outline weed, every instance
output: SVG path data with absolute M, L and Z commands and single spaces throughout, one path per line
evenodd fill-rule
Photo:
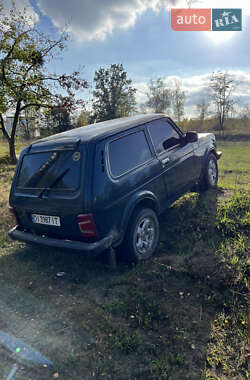
M 248 193 L 242 191 L 234 194 L 232 198 L 225 201 L 218 207 L 217 214 L 217 226 L 218 230 L 223 236 L 227 236 L 234 237 L 241 233 L 245 233 L 249 232 L 250 228 L 250 198 Z
M 125 330 L 120 330 L 115 336 L 115 340 L 114 345 L 123 353 L 128 354 L 133 352 L 136 351 L 137 348 L 139 344 L 139 336 L 138 332 L 132 333 L 131 334 L 129 333 Z
M 232 283 L 238 287 L 238 290 L 245 291 L 249 289 L 249 285 L 248 281 L 250 272 L 250 267 L 249 252 L 246 246 L 247 240 L 241 232 L 235 238 L 231 238 L 226 240 L 221 243 L 217 253 L 220 257 L 220 259 L 224 261 L 227 268 L 230 271 L 232 279 Z
M 151 360 L 148 366 L 153 380 L 168 380 L 169 378 L 169 365 L 167 361 L 165 360 L 157 359 Z
M 154 294 L 148 292 L 142 291 L 138 291 L 133 292 L 129 292 L 129 297 L 127 300 L 127 316 L 132 324 L 136 324 L 137 326 L 154 328 L 154 325 L 167 320 L 167 313 L 165 309 L 164 311 L 164 306 L 155 298 Z
M 175 354 L 171 352 L 168 355 L 168 359 L 170 364 L 172 365 L 176 365 L 179 366 L 183 361 L 182 355 L 179 353 Z
M 124 307 L 124 302 L 119 301 L 115 300 L 110 301 L 112 302 L 107 303 L 102 306 L 105 311 L 116 315 L 121 315 L 119 314 L 123 313 Z

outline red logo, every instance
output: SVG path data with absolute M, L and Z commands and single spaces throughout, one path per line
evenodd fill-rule
M 209 9 L 201 8 L 197 9 L 193 8 L 181 8 L 177 9 L 172 7 L 171 12 L 171 26 L 173 30 L 178 31 L 211 31 L 211 8 Z

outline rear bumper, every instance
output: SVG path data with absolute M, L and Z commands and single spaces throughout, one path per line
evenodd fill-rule
M 45 236 L 41 236 L 19 230 L 17 225 L 16 227 L 12 228 L 8 233 L 11 239 L 21 241 L 27 243 L 35 244 L 46 247 L 57 248 L 63 248 L 61 249 L 80 251 L 85 255 L 89 257 L 95 257 L 107 248 L 111 247 L 112 241 L 112 237 L 108 236 L 99 241 L 91 243 L 87 243 L 79 241 L 75 241 L 59 239 L 51 238 Z

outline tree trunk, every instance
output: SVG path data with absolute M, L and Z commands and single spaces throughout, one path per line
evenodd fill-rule
M 10 163 L 14 165 L 17 163 L 17 159 L 15 149 L 15 140 L 11 135 L 11 139 L 9 141 L 9 149 Z
M 224 112 L 221 116 L 220 121 L 220 122 L 221 133 L 222 135 L 224 139 Z
M 223 138 L 224 136 L 224 118 L 223 111 L 222 111 L 219 116 L 219 121 L 220 133 Z
M 3 133 L 3 135 L 7 140 L 9 144 L 9 153 L 10 163 L 12 164 L 16 164 L 17 162 L 17 160 L 15 150 L 15 134 L 12 134 L 11 132 L 11 138 L 9 135 L 6 129 L 3 117 L 2 118 L 2 114 L 0 114 L 0 121 L 1 129 Z
M 20 99 L 17 103 L 16 109 L 13 122 L 9 144 L 10 163 L 12 164 L 16 164 L 17 163 L 17 159 L 15 149 L 15 138 L 16 130 L 19 118 L 21 102 Z
M 6 129 L 4 121 L 2 114 L 0 114 L 0 121 L 1 129 L 3 133 L 3 136 L 8 140 L 6 141 L 10 142 L 10 137 Z

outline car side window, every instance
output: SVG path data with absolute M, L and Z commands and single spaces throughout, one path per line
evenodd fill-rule
M 159 119 L 161 120 L 156 120 L 151 122 L 147 124 L 148 126 L 149 133 L 151 137 L 155 150 L 157 154 L 161 154 L 163 152 L 167 149 L 171 148 L 179 144 L 180 142 L 180 136 L 170 123 L 165 119 Z M 163 145 L 164 142 L 164 147 Z
M 117 177 L 130 170 L 135 168 L 140 165 L 146 162 L 153 157 L 149 147 L 146 137 L 143 131 L 140 131 L 124 136 L 112 141 L 109 145 L 109 160 L 111 172 L 114 177 Z

